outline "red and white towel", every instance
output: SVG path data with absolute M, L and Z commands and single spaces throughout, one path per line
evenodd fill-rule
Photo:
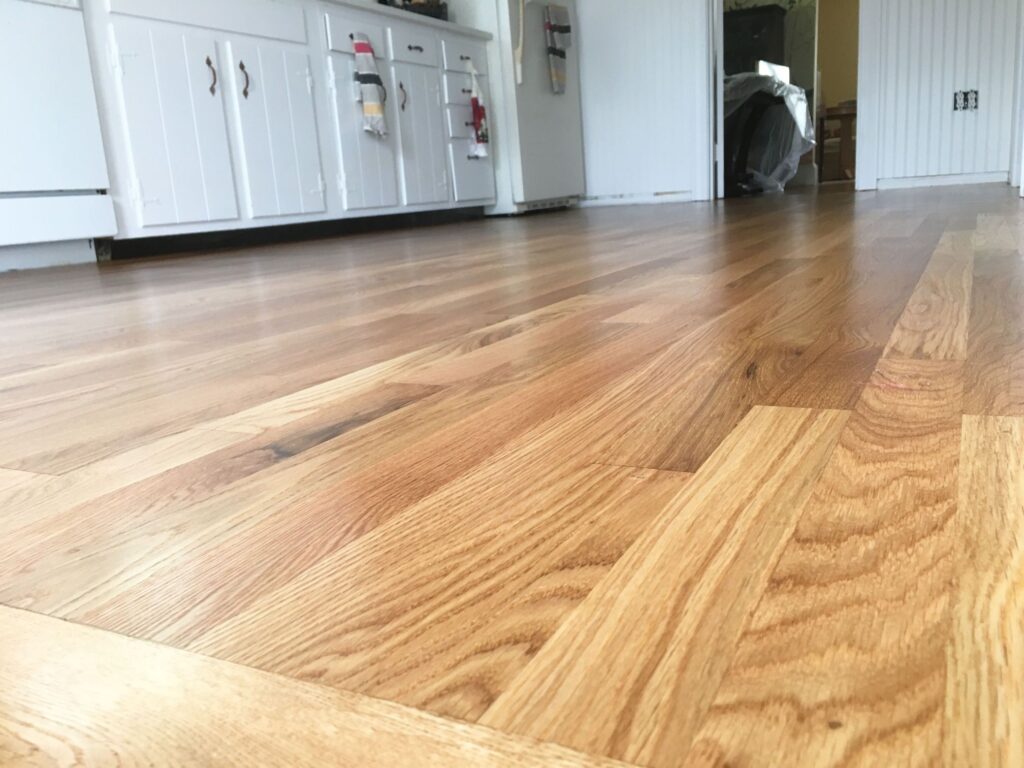
M 470 72 L 471 78 L 471 102 L 473 135 L 470 142 L 470 156 L 482 158 L 488 156 L 488 146 L 490 141 L 486 107 L 483 102 L 481 89 L 478 82 L 476 70 Z
M 373 47 L 368 37 L 360 32 L 351 35 L 355 60 L 355 79 L 359 83 L 363 118 L 363 130 L 382 137 L 388 135 L 384 109 L 387 97 L 387 91 L 378 72 Z

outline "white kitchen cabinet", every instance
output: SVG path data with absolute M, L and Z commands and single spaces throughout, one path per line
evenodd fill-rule
M 324 184 L 313 95 L 313 79 L 308 56 L 304 50 L 281 44 L 254 39 L 232 38 L 227 45 L 233 85 L 233 103 L 238 123 L 244 197 L 248 205 L 248 215 L 254 218 L 325 212 Z
M 345 210 L 388 208 L 399 205 L 398 173 L 398 140 L 394 129 L 396 120 L 393 98 L 387 98 L 384 104 L 386 119 L 390 129 L 385 137 L 364 131 L 358 85 L 355 80 L 355 56 L 332 53 L 330 57 L 338 148 L 342 166 L 340 182 Z M 377 65 L 382 71 L 387 66 L 383 61 Z
M 171 25 L 156 25 L 132 18 L 117 18 L 114 27 L 121 89 L 135 188 L 132 192 L 141 226 L 214 221 L 237 218 L 238 213 L 224 104 L 225 79 L 215 35 L 207 31 Z
M 493 199 L 492 160 L 468 160 L 468 71 L 485 69 L 487 34 L 388 7 L 347 0 L 124 0 L 97 0 L 83 5 L 111 175 L 110 196 L 118 218 L 118 238 L 157 236 L 484 205 Z M 365 132 L 351 40 L 355 34 L 365 34 L 373 44 L 385 91 L 386 136 Z M 448 123 L 454 106 L 463 131 L 453 136 Z M 457 98 L 455 104 L 446 99 L 446 81 Z M 445 58 L 453 64 L 446 80 Z
M 449 198 L 448 177 L 444 154 L 446 141 L 444 134 L 443 110 L 440 73 L 436 67 L 400 62 L 392 64 L 392 92 L 398 104 L 398 128 L 399 132 L 403 202 L 407 205 L 447 202 Z

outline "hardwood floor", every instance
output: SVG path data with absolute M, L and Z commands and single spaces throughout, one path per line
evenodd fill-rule
M 0 765 L 307 765 L 1024 766 L 1024 213 L 1014 191 L 1002 185 L 857 195 L 837 192 L 712 204 L 588 209 L 203 255 L 0 275 Z

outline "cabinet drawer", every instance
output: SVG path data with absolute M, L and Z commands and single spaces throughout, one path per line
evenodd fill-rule
M 443 39 L 444 65 L 445 69 L 457 72 L 472 72 L 474 67 L 479 75 L 487 72 L 487 58 L 484 46 L 473 41 L 454 38 Z
M 474 132 L 472 118 L 472 110 L 470 106 L 456 105 L 446 107 L 448 131 L 449 138 L 473 138 Z
M 345 15 L 333 13 L 328 13 L 326 17 L 327 39 L 330 50 L 351 55 L 353 54 L 352 35 L 358 33 L 365 34 L 372 45 L 376 59 L 383 59 L 386 55 L 387 27 L 379 22 L 365 20 L 361 17 L 352 17 Z
M 472 81 L 470 75 L 449 72 L 445 74 L 444 78 L 445 90 L 445 102 L 452 105 L 469 105 L 471 102 L 471 93 Z
M 455 201 L 463 202 L 494 199 L 495 193 L 494 172 L 491 158 L 468 158 L 468 141 L 456 139 L 449 146 L 449 157 L 454 185 Z
M 390 31 L 391 49 L 391 58 L 394 60 L 427 65 L 434 67 L 438 66 L 439 61 L 438 52 L 438 44 L 436 36 L 430 30 L 402 27 L 392 27 Z

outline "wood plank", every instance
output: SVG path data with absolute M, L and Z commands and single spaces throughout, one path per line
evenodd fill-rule
M 844 412 L 757 407 L 737 427 L 680 494 L 566 621 L 480 721 L 493 727 L 556 742 L 585 751 L 649 765 L 670 765 L 685 754 L 726 668 L 735 645 L 801 509 L 847 418 Z
M 199 428 L 170 435 L 143 446 L 114 455 L 60 476 L 39 475 L 39 481 L 15 486 L 5 496 L 5 507 L 0 511 L 5 533 L 12 534 L 35 522 L 39 515 L 58 514 L 83 501 L 100 496 L 160 474 L 241 441 L 245 437 L 235 434 Z
M 1019 767 L 1024 759 L 1024 560 L 1024 420 L 1016 417 L 965 417 L 962 444 L 957 538 L 961 545 L 958 567 L 958 589 L 953 614 L 953 632 L 948 651 L 949 672 L 944 722 L 945 766 Z
M 330 447 L 322 456 L 240 485 L 194 505 L 154 519 L 150 526 L 130 530 L 114 553 L 101 541 L 95 569 L 79 569 L 78 578 L 68 578 L 77 570 L 76 559 L 67 560 L 70 573 L 42 582 L 29 570 L 0 589 L 2 601 L 100 625 L 124 633 L 181 643 L 187 642 L 213 624 L 243 610 L 251 601 L 291 580 L 316 562 L 377 527 L 503 449 L 511 441 L 577 403 L 627 371 L 669 339 L 672 328 L 650 328 L 572 360 L 572 350 L 562 350 L 564 364 L 524 386 L 503 388 L 495 401 L 487 397 L 479 408 L 463 414 L 458 399 L 443 411 L 449 419 L 427 423 L 428 430 L 414 430 L 411 442 L 400 435 L 383 450 L 374 447 L 374 436 Z M 369 444 L 371 462 L 350 451 Z M 167 591 L 180 596 L 174 607 L 165 604 Z M 604 333 L 621 334 L 623 330 L 604 326 Z
M 0 607 L 0 648 L 4 648 L 0 672 L 0 763 L 6 766 L 111 765 L 321 766 L 325 765 L 394 766 L 401 765 L 444 766 L 609 766 L 613 763 L 575 753 L 570 750 L 440 718 L 386 702 L 303 683 L 195 655 L 26 612 Z
M 975 259 L 972 303 L 965 374 L 965 412 L 974 415 L 1024 416 L 1024 263 L 1016 250 L 979 251 Z
M 883 360 L 854 412 L 773 574 L 698 736 L 693 764 L 754 766 L 769 754 L 778 765 L 936 765 L 942 757 L 942 712 L 957 538 L 955 524 L 963 363 L 896 359 Z
M 18 470 L 13 470 L 0 467 L 0 495 L 20 486 L 33 482 L 38 483 L 44 479 L 49 479 L 49 476 L 35 474 Z
M 967 339 L 974 257 L 974 232 L 956 232 L 944 236 L 909 301 L 885 350 L 884 357 L 905 357 L 930 360 L 965 360 L 967 351 Z
M 525 439 L 520 446 L 420 503 L 386 525 L 310 569 L 279 590 L 265 595 L 242 614 L 213 628 L 187 647 L 219 658 L 393 700 L 468 721 L 479 717 L 673 496 L 685 486 L 688 475 L 573 463 L 550 465 L 550 445 Z M 332 604 L 336 608 L 312 630 L 307 620 L 310 602 Z

